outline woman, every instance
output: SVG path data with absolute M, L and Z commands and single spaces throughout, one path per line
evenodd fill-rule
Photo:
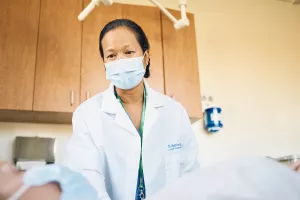
M 107 24 L 100 33 L 99 44 L 100 53 L 106 69 L 106 78 L 112 82 L 108 89 L 81 104 L 73 114 L 73 135 L 68 142 L 65 165 L 72 169 L 80 172 L 87 178 L 92 186 L 98 191 L 99 199 L 104 200 L 124 200 L 143 199 L 150 196 L 159 191 L 171 182 L 188 172 L 192 171 L 198 167 L 197 158 L 197 143 L 186 111 L 179 103 L 164 95 L 156 92 L 150 88 L 144 79 L 150 77 L 150 48 L 147 37 L 139 25 L 129 20 L 119 19 Z

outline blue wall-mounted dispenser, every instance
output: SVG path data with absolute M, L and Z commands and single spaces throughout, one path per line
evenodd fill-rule
M 204 121 L 205 127 L 208 132 L 213 133 L 218 132 L 223 126 L 222 122 L 221 121 L 221 108 L 217 107 L 211 107 L 206 109 L 205 108 L 204 117 Z

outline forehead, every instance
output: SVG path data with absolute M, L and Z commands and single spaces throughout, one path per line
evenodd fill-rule
M 102 45 L 104 50 L 105 50 L 108 48 L 121 48 L 125 46 L 129 46 L 138 47 L 140 46 L 137 40 L 135 35 L 132 31 L 127 28 L 123 27 L 121 27 L 108 31 L 110 32 L 107 32 L 102 41 Z

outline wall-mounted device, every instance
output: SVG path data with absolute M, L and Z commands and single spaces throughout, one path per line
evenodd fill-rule
M 214 105 L 214 102 L 213 104 L 214 99 L 212 96 L 206 97 L 207 96 L 202 96 L 202 105 L 204 116 L 204 125 L 206 130 L 210 133 L 214 133 L 220 131 L 221 128 L 223 128 L 223 125 L 221 119 L 221 114 L 222 110 L 221 108 Z
M 29 137 L 16 137 L 14 145 L 14 162 L 16 165 L 20 170 L 26 170 L 33 166 L 40 165 L 51 164 L 55 162 L 54 151 L 55 138 L 51 138 Z
M 220 131 L 221 128 L 223 128 L 223 124 L 222 124 L 220 116 L 221 116 L 221 108 L 217 107 L 209 107 L 211 108 L 207 108 L 204 113 L 204 122 L 206 130 L 210 133 L 214 133 Z

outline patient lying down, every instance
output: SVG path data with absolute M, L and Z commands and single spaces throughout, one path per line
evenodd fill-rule
M 294 171 L 287 167 L 281 164 L 265 158 L 260 158 L 249 157 L 245 158 L 239 158 L 230 160 L 208 168 L 201 169 L 195 172 L 189 174 L 176 181 L 157 194 L 146 199 L 153 200 L 163 200 L 167 199 L 178 200 L 261 200 L 300 200 L 300 174 L 296 173 L 299 167 L 299 163 L 293 166 Z M 17 199 L 24 200 L 56 200 L 60 199 L 65 200 L 98 200 L 96 192 L 79 173 L 73 172 L 66 168 L 56 165 L 34 168 L 25 173 L 19 172 L 12 166 L 5 163 L 0 163 L 0 200 L 13 200 Z

